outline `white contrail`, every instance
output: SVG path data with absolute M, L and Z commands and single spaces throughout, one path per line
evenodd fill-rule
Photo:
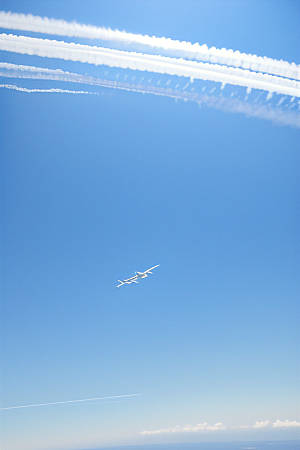
M 241 86 L 245 86 L 250 89 L 260 89 L 281 94 L 300 97 L 300 82 L 271 75 L 253 72 L 246 70 L 212 64 L 160 56 L 161 55 L 151 55 L 117 50 L 53 40 L 33 38 L 22 36 L 8 35 L 4 33 L 0 35 L 0 50 L 51 58 L 56 58 L 75 61 L 97 65 L 104 65 L 112 67 L 188 77 L 192 80 L 197 79 Z
M 242 113 L 250 117 L 254 117 L 269 120 L 278 125 L 287 125 L 300 128 L 300 116 L 299 111 L 272 107 L 272 105 L 254 103 L 252 104 L 238 99 L 219 96 L 220 97 L 200 94 L 193 92 L 175 90 L 168 87 L 159 87 L 150 85 L 136 84 L 126 82 L 107 80 L 85 75 L 63 71 L 59 69 L 52 69 L 6 63 L 0 63 L 0 76 L 15 78 L 39 79 L 51 81 L 70 82 L 80 83 L 92 86 L 109 88 L 162 96 L 187 101 L 191 101 L 216 109 L 236 113 Z M 291 106 L 295 99 L 289 102 Z M 166 85 L 169 85 L 167 81 Z
M 40 72 L 56 74 L 67 74 L 70 72 L 66 72 L 60 69 L 53 69 L 37 67 L 34 66 L 22 65 L 13 64 L 13 63 L 0 62 L 0 69 L 2 68 L 8 70 L 27 71 L 36 72 Z
M 127 397 L 138 396 L 142 394 L 126 394 L 128 395 L 123 395 L 107 397 L 96 398 L 88 399 L 74 400 L 55 402 L 45 403 L 41 404 L 37 404 L 21 406 L 17 406 L 0 408 L 0 410 L 4 410 L 15 409 L 25 408 L 43 406 L 72 403 L 81 402 L 83 402 L 96 400 L 111 399 L 125 397 Z
M 67 22 L 63 20 L 50 19 L 46 17 L 42 18 L 43 17 L 0 11 L 0 27 L 8 29 L 21 30 L 55 35 L 96 39 L 147 46 L 153 49 L 161 49 L 171 56 L 188 58 L 202 61 L 252 70 L 256 72 L 260 72 L 300 80 L 300 66 L 293 63 L 255 55 L 242 53 L 238 51 L 228 50 L 224 48 L 220 49 L 213 47 L 209 48 L 205 45 L 182 41 L 175 40 L 168 38 L 129 33 L 124 31 L 114 30 L 107 28 L 81 24 L 74 22 Z
M 37 88 L 31 89 L 14 85 L 4 84 L 0 84 L 0 88 L 12 89 L 15 90 L 30 93 L 58 93 L 79 94 L 92 94 L 99 95 L 99 93 L 94 92 L 80 91 L 66 90 L 57 88 L 45 89 L 35 89 Z

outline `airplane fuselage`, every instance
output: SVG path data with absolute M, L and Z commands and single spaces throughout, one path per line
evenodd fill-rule
M 139 272 L 135 272 L 138 278 L 144 278 L 148 276 L 148 274 Z

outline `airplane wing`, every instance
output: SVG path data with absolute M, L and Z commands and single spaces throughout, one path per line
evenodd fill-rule
M 157 265 L 145 271 L 144 273 L 148 273 L 155 268 L 159 266 L 160 265 Z

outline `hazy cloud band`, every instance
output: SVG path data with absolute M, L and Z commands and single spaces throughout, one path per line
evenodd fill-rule
M 256 103 L 250 103 L 233 97 L 215 96 L 190 91 L 172 89 L 168 87 L 160 87 L 147 84 L 125 82 L 108 80 L 80 74 L 64 71 L 60 69 L 52 69 L 6 63 L 0 63 L 0 76 L 11 78 L 36 79 L 42 80 L 79 83 L 91 86 L 145 93 L 177 99 L 192 101 L 202 105 L 229 112 L 240 113 L 245 114 L 250 117 L 254 117 L 269 120 L 279 125 L 289 125 L 295 127 L 300 128 L 300 115 L 297 109 L 282 108 L 271 106 L 265 99 L 264 104 Z M 21 90 L 25 92 L 34 92 L 31 90 L 15 86 L 14 89 Z M 292 98 L 289 103 L 290 108 L 296 103 Z M 7 87 L 5 84 L 0 87 Z

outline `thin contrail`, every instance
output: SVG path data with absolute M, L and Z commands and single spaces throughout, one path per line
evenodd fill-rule
M 0 408 L 0 410 L 18 409 L 23 408 L 28 408 L 33 407 L 44 406 L 62 404 L 73 403 L 90 401 L 97 400 L 110 399 L 137 396 L 142 395 L 140 394 L 128 394 L 126 395 L 113 396 L 107 397 L 96 398 L 86 399 L 74 400 L 55 402 L 45 403 L 41 404 L 37 404 L 21 406 L 17 406 Z
M 171 56 L 188 58 L 213 63 L 252 70 L 256 72 L 260 72 L 300 80 L 300 66 L 293 63 L 255 55 L 242 53 L 238 51 L 229 50 L 224 48 L 220 49 L 213 47 L 209 48 L 204 44 L 194 43 L 176 40 L 168 38 L 129 33 L 125 31 L 113 30 L 109 28 L 80 24 L 76 22 L 67 22 L 63 20 L 50 19 L 46 17 L 42 18 L 43 17 L 0 11 L 0 27 L 2 28 L 27 31 L 55 35 L 96 39 L 119 42 L 132 45 L 132 44 L 145 46 L 158 51 L 159 49 Z
M 66 90 L 57 88 L 45 89 L 39 89 L 35 88 L 31 89 L 14 85 L 4 84 L 0 84 L 0 88 L 12 89 L 15 90 L 23 92 L 32 93 L 58 93 L 79 94 L 92 94 L 99 95 L 99 93 L 95 92 L 82 91 Z
M 208 81 L 220 82 L 222 85 L 229 84 L 264 90 L 292 96 L 300 97 L 300 82 L 277 76 L 259 73 L 241 69 L 212 64 L 160 56 L 161 55 L 151 55 L 117 50 L 53 40 L 33 38 L 22 36 L 8 35 L 4 33 L 0 35 L 0 50 L 51 58 L 56 58 L 75 61 L 97 65 L 104 65 L 118 68 L 152 72 L 161 74 L 165 74 L 188 77 L 192 80 L 197 79 Z

